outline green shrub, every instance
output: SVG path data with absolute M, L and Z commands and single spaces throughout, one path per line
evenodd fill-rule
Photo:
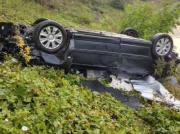
M 27 67 L 23 68 L 19 63 L 14 63 L 10 59 L 1 64 L 0 69 L 0 117 L 0 131 L 2 134 L 11 133 L 15 134 L 24 133 L 21 127 L 26 126 L 28 129 L 26 133 L 90 133 L 113 133 L 115 134 L 120 133 L 124 134 L 129 133 L 129 134 L 140 133 L 178 133 L 179 131 L 180 116 L 178 111 L 158 104 L 156 105 L 147 105 L 136 111 L 126 107 L 112 97 L 107 93 L 92 93 L 80 84 L 79 80 L 83 77 L 79 75 L 65 75 L 62 70 L 56 70 L 50 67 L 40 66 Z
M 173 61 L 171 61 L 167 63 L 164 58 L 159 58 L 155 61 L 154 68 L 154 75 L 158 77 L 169 76 L 170 76 L 174 75 L 177 71 L 176 72 L 177 64 Z
M 154 68 L 154 75 L 160 77 L 163 75 L 163 72 L 166 66 L 166 62 L 165 62 L 164 58 L 158 58 L 155 63 Z
M 11 133 L 16 134 L 23 133 L 22 127 L 24 126 L 28 127 L 27 133 L 138 133 L 141 129 L 139 125 L 141 120 L 135 117 L 132 109 L 127 108 L 113 98 L 108 94 L 92 93 L 81 85 L 79 81 L 82 76 L 72 75 L 65 75 L 62 70 L 56 70 L 52 68 L 48 67 L 41 66 L 37 66 L 22 68 L 20 64 L 16 63 L 12 63 L 11 59 L 1 63 L 0 70 L 0 114 L 0 131 L 2 134 Z
M 132 27 L 138 30 L 141 38 L 149 39 L 152 35 L 159 32 L 163 32 L 167 33 L 172 32 L 172 28 L 175 27 L 180 24 L 178 18 L 179 20 L 180 14 L 180 4 L 175 5 L 177 6 L 173 6 L 170 4 L 165 4 L 160 7 L 154 4 L 147 2 L 138 2 L 132 5 L 129 4 L 126 8 L 124 14 L 124 16 L 121 22 L 121 28 Z
M 154 104 L 152 105 L 148 105 L 142 106 L 142 108 L 138 111 L 136 113 L 138 117 L 144 120 L 145 124 L 150 125 L 151 127 L 150 133 L 153 134 L 179 134 L 180 132 L 180 126 L 179 128 L 180 122 L 180 112 L 172 108 L 162 106 L 161 104 L 154 102 Z
M 50 67 L 36 66 L 23 68 L 19 63 L 14 63 L 10 59 L 1 64 L 0 69 L 0 89 L 1 87 L 0 96 L 0 130 L 2 134 L 11 133 L 16 134 L 23 133 L 22 127 L 24 126 L 28 127 L 27 133 L 103 133 L 133 133 L 179 133 L 179 113 L 175 110 L 158 104 L 153 106 L 147 105 L 139 110 L 137 111 L 127 108 L 108 94 L 92 93 L 81 85 L 79 81 L 82 77 L 77 75 L 65 75 L 62 70 L 56 70 Z

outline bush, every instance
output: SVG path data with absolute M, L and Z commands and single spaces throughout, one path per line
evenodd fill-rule
M 24 133 L 90 133 L 103 133 L 101 134 L 110 133 L 115 134 L 119 133 L 123 134 L 127 133 L 131 134 L 138 133 L 176 133 L 180 132 L 179 125 L 180 116 L 178 111 L 158 104 L 152 105 L 147 105 L 136 111 L 123 105 L 107 93 L 92 93 L 80 84 L 80 79 L 85 79 L 79 75 L 65 75 L 63 70 L 56 70 L 50 67 L 40 66 L 36 66 L 23 68 L 19 63 L 14 63 L 10 60 L 6 60 L 0 67 L 0 115 L 0 132 L 3 134 L 12 133 L 14 134 Z
M 1 134 L 5 134 L 10 133 L 16 134 L 23 133 L 23 129 L 27 127 L 27 133 L 99 133 L 137 133 L 142 130 L 141 125 L 143 126 L 140 119 L 136 118 L 133 110 L 124 106 L 113 98 L 108 94 L 92 93 L 81 85 L 79 81 L 82 76 L 72 75 L 65 75 L 62 70 L 56 70 L 52 68 L 48 67 L 40 66 L 36 66 L 23 68 L 20 64 L 16 63 L 12 63 L 12 60 L 8 60 L 1 64 L 0 69 L 0 105 L 0 130 Z
M 147 3 L 141 2 L 139 2 L 134 5 L 128 5 L 126 9 L 125 8 L 124 16 L 121 22 L 121 29 L 128 27 L 132 27 L 138 30 L 141 38 L 149 39 L 153 34 L 160 32 L 164 32 L 167 33 L 172 32 L 172 28 L 175 27 L 180 24 L 178 18 L 179 20 L 180 14 L 180 4 L 173 6 L 171 4 L 167 4 L 163 5 L 162 6 L 161 8 L 154 4 L 146 2 Z
M 145 124 L 150 125 L 151 127 L 151 134 L 179 134 L 180 132 L 180 126 L 179 128 L 180 122 L 180 112 L 172 108 L 166 107 L 163 106 L 158 103 L 154 102 L 154 105 L 150 105 L 142 106 L 142 108 L 138 111 L 136 112 L 138 117 L 144 120 Z M 145 133 L 147 133 L 146 131 Z

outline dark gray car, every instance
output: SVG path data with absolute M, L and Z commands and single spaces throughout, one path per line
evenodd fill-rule
M 171 37 L 167 34 L 161 33 L 156 34 L 152 37 L 150 41 L 137 38 L 138 34 L 136 30 L 131 28 L 127 28 L 123 30 L 121 34 L 114 33 L 101 31 L 82 30 L 78 29 L 69 28 L 65 28 L 58 23 L 47 19 L 42 18 L 35 21 L 32 26 L 20 25 L 22 24 L 15 25 L 11 23 L 7 23 L 3 22 L 0 23 L 0 31 L 1 45 L 3 46 L 0 51 L 4 50 L 9 51 L 8 44 L 13 35 L 15 27 L 19 30 L 19 34 L 30 47 L 31 49 L 31 64 L 46 64 L 55 66 L 66 69 L 68 71 L 70 68 L 75 69 L 98 69 L 112 71 L 118 71 L 141 75 L 152 74 L 154 69 L 153 66 L 157 58 L 162 57 L 168 60 L 172 60 L 170 56 L 168 56 L 172 54 L 173 45 L 173 41 Z M 176 57 L 175 60 L 178 64 L 179 60 L 176 55 Z

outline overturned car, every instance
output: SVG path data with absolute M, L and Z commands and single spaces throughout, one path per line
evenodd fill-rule
M 109 71 L 125 72 L 130 74 L 145 75 L 152 74 L 154 70 L 153 65 L 156 59 L 160 57 L 164 57 L 166 62 L 173 60 L 178 64 L 180 60 L 179 59 L 176 53 L 172 52 L 173 48 L 173 41 L 171 37 L 167 34 L 162 33 L 158 33 L 153 36 L 150 41 L 138 38 L 138 34 L 136 30 L 131 28 L 127 28 L 122 31 L 121 34 L 114 33 L 101 31 L 96 31 L 76 29 L 69 27 L 64 27 L 60 24 L 54 21 L 48 20 L 50 19 L 40 18 L 34 22 L 31 26 L 28 26 L 20 24 L 16 24 L 5 22 L 0 22 L 0 53 L 3 57 L 3 52 L 11 53 L 15 55 L 19 55 L 19 51 L 16 45 L 16 40 L 12 37 L 17 34 L 22 37 L 24 41 L 30 48 L 30 55 L 31 57 L 30 64 L 49 65 L 65 69 L 67 72 L 71 69 L 78 69 L 82 70 L 91 69 L 97 69 Z

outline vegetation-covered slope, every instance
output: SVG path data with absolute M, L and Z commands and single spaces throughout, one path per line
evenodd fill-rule
M 141 99 L 142 108 L 136 111 L 126 107 L 112 97 L 107 93 L 103 94 L 97 93 L 92 93 L 86 88 L 81 85 L 79 81 L 83 77 L 79 75 L 65 75 L 62 70 L 56 70 L 52 68 L 43 66 L 34 66 L 22 67 L 20 63 L 13 63 L 8 57 L 7 60 L 0 64 L 0 133 L 4 134 L 11 133 L 15 134 L 26 133 L 55 133 L 59 134 L 64 133 L 105 134 L 138 133 L 161 133 L 176 134 L 180 133 L 180 113 L 174 109 L 154 102 L 151 102 Z M 140 32 L 142 37 L 148 38 L 153 33 L 162 31 L 163 32 L 170 31 L 172 27 L 178 24 L 176 20 L 179 16 L 179 5 L 174 9 L 169 8 L 173 6 L 167 6 L 159 10 L 156 5 L 152 5 L 145 3 L 139 3 L 138 6 L 129 6 L 123 11 L 115 8 L 107 4 L 99 4 L 92 5 L 97 0 L 92 0 L 88 4 L 86 0 L 59 0 L 59 5 L 51 3 L 47 3 L 43 4 L 33 0 L 1 0 L 0 15 L 0 21 L 11 21 L 17 23 L 22 23 L 31 24 L 35 19 L 43 17 L 58 21 L 65 26 L 72 26 L 78 28 L 83 28 L 107 30 L 111 31 L 118 32 L 124 27 L 131 26 L 137 28 Z M 180 82 L 180 77 L 177 73 L 177 77 Z
M 65 75 L 62 70 L 56 70 L 52 68 L 40 66 L 28 67 L 23 68 L 19 63 L 12 63 L 12 61 L 7 59 L 5 62 L 0 64 L 0 110 L 1 108 L 0 117 L 0 132 L 3 134 L 11 133 L 16 134 L 24 133 L 23 126 L 28 127 L 27 133 L 59 133 L 57 134 L 66 133 L 78 133 L 101 134 L 112 133 L 116 134 L 137 133 L 167 133 L 178 134 L 180 131 L 179 122 L 180 124 L 180 112 L 176 111 L 175 109 L 166 107 L 155 103 L 149 104 L 143 100 L 142 101 L 145 105 L 140 109 L 136 111 L 123 105 L 112 97 L 107 93 L 99 94 L 101 93 L 92 93 L 86 88 L 81 85 L 79 80 L 83 77 L 78 75 Z
M 90 5 L 84 5 L 83 3 L 73 0 L 75 1 L 69 0 L 60 0 L 59 6 L 57 8 L 57 4 L 52 2 L 49 2 L 48 6 L 44 3 L 41 7 L 41 2 L 36 2 L 32 0 L 2 0 L 1 3 L 1 10 L 0 19 L 6 21 L 10 21 L 22 23 L 31 24 L 35 19 L 44 17 L 47 18 L 58 21 L 59 22 L 63 25 L 66 26 L 70 26 L 82 28 L 90 28 L 97 29 L 112 30 L 112 29 L 116 30 L 118 26 L 117 27 L 115 23 L 116 23 L 121 20 L 120 14 L 119 10 L 113 8 L 109 6 L 105 6 L 105 7 L 102 6 L 98 7 Z
M 136 28 L 139 32 L 141 38 L 145 38 L 149 39 L 149 37 L 158 32 L 170 32 L 173 27 L 177 24 L 177 19 L 179 16 L 179 6 L 173 8 L 169 5 L 163 8 L 159 8 L 159 5 L 148 3 L 141 2 L 141 5 L 138 1 L 130 0 L 126 1 L 124 5 L 126 7 L 125 11 L 115 8 L 112 6 L 110 1 L 115 1 L 114 5 L 118 1 L 125 1 L 123 0 L 92 0 L 88 1 L 84 0 L 40 0 L 1 0 L 0 3 L 2 5 L 0 8 L 0 21 L 9 21 L 13 22 L 18 23 L 32 24 L 37 18 L 42 18 L 42 17 L 51 19 L 59 22 L 64 26 L 71 26 L 77 28 L 82 28 L 100 30 L 116 32 L 120 32 L 123 28 L 128 27 L 132 27 Z M 128 6 L 128 2 L 135 3 L 135 6 Z M 177 0 L 172 0 L 173 2 Z

